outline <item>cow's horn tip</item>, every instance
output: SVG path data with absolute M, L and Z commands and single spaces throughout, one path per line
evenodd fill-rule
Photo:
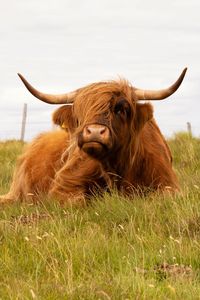
M 22 78 L 22 75 L 19 73 L 16 74 L 21 78 Z
M 186 73 L 188 69 L 188 67 L 185 67 L 183 70 L 184 73 Z

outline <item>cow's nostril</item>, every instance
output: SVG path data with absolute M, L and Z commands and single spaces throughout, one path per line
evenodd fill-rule
M 90 128 L 91 127 L 87 126 L 85 128 L 85 132 L 88 136 L 89 135 L 92 133 Z
M 106 129 L 105 125 L 104 127 L 102 126 L 99 131 L 99 132 L 101 135 L 105 133 Z

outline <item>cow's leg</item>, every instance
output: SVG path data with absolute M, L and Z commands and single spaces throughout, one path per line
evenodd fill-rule
M 35 199 L 36 195 L 35 190 L 33 194 L 33 191 L 31 177 L 31 170 L 26 170 L 23 163 L 18 166 L 17 167 L 14 173 L 12 181 L 9 192 L 8 193 L 4 195 L 0 195 L 0 205 L 3 204 L 10 204 L 15 202 L 24 200 L 32 202 Z
M 20 166 L 19 168 L 17 167 L 14 173 L 11 186 L 10 185 L 10 189 L 8 193 L 4 195 L 0 195 L 0 205 L 6 204 L 10 204 L 15 202 L 19 200 L 18 199 L 22 197 L 23 193 L 21 178 L 22 177 L 20 171 Z M 23 180 L 23 184 L 25 185 L 25 180 Z
M 9 194 L 1 195 L 0 196 L 0 205 L 9 204 L 11 204 L 15 202 L 16 201 L 14 196 L 12 194 L 8 193 Z
M 91 189 L 98 186 L 99 182 L 106 182 L 106 179 L 104 177 L 104 173 L 99 163 L 93 159 L 86 156 L 82 157 L 78 156 L 80 157 L 73 158 L 66 163 L 66 165 L 61 168 L 57 173 L 53 182 L 50 189 L 49 196 L 59 200 L 62 204 L 79 205 L 86 205 L 86 198 L 87 194 L 91 191 Z

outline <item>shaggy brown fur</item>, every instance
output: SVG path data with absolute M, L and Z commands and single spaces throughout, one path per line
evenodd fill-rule
M 39 135 L 27 148 L 19 160 L 9 193 L 2 197 L 2 201 L 22 199 L 47 194 L 65 203 L 85 203 L 86 197 L 95 191 L 109 189 L 114 187 L 125 193 L 132 193 L 136 190 L 150 189 L 157 190 L 163 190 L 167 187 L 174 191 L 178 189 L 178 184 L 176 176 L 172 168 L 170 150 L 153 117 L 153 110 L 151 104 L 147 103 L 143 104 L 138 103 L 132 87 L 126 80 L 108 82 L 102 82 L 90 85 L 80 89 L 76 96 L 73 106 L 63 106 L 54 112 L 53 122 L 67 129 Z M 109 136 L 108 144 L 102 145 L 98 143 L 98 151 L 94 147 L 94 155 L 84 149 L 84 132 L 89 124 L 99 124 L 108 128 Z

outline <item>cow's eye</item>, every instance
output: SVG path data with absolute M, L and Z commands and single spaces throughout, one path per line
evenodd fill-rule
M 118 102 L 116 104 L 114 108 L 114 112 L 116 115 L 123 116 L 128 116 L 129 112 L 130 109 L 129 104 L 125 99 L 123 99 Z
M 115 114 L 120 115 L 120 114 L 124 114 L 125 110 L 124 112 L 124 108 L 122 104 L 118 103 L 118 105 L 117 103 L 114 109 Z

